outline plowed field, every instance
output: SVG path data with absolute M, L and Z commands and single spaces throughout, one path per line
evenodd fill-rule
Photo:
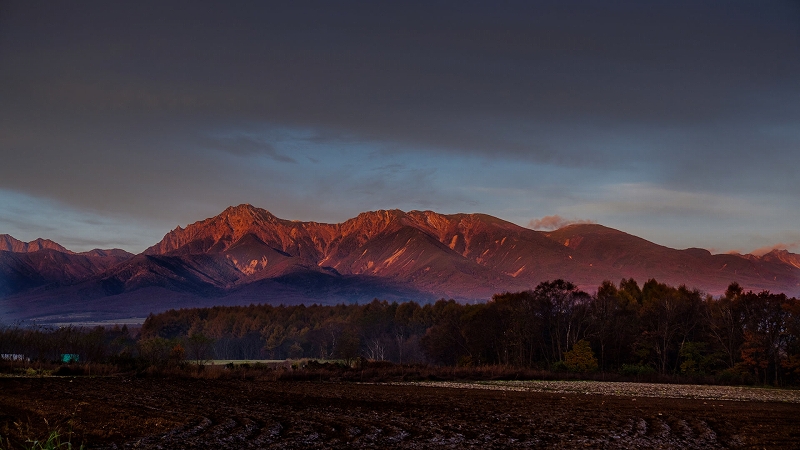
M 769 401 L 715 399 L 713 392 L 700 398 L 669 398 L 639 395 L 626 389 L 613 394 L 595 394 L 591 389 L 580 387 L 585 392 L 529 390 L 522 384 L 506 389 L 502 384 L 487 387 L 453 384 L 368 384 L 325 382 L 277 382 L 160 378 L 52 378 L 0 378 L 0 432 L 4 441 L 10 434 L 12 444 L 23 435 L 42 435 L 55 428 L 73 432 L 72 444 L 86 443 L 88 448 L 153 449 L 342 448 L 800 448 L 800 405 L 793 396 L 766 397 Z

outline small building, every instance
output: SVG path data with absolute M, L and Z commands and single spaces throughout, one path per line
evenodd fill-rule
M 79 355 L 77 354 L 62 354 L 61 357 L 61 362 L 66 364 L 73 363 L 77 363 L 79 360 Z

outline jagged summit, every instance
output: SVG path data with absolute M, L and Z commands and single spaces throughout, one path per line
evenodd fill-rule
M 241 204 L 236 206 L 231 206 L 225 209 L 220 215 L 243 218 L 248 217 L 256 218 L 261 217 L 275 217 L 267 210 L 262 208 L 258 208 L 250 204 Z
M 248 204 L 243 204 L 227 208 L 218 215 L 189 225 L 184 228 L 178 227 L 165 235 L 162 241 L 146 250 L 145 254 L 191 253 L 196 254 L 222 252 L 250 233 L 277 250 L 291 253 L 295 250 L 306 255 L 327 255 L 338 244 L 354 239 L 359 246 L 381 234 L 394 232 L 405 227 L 414 228 L 430 235 L 449 247 L 461 239 L 463 243 L 481 230 L 496 228 L 517 232 L 531 231 L 485 214 L 464 214 L 444 215 L 430 211 L 381 210 L 364 212 L 353 218 L 337 224 L 282 220 L 268 211 Z
M 18 240 L 7 234 L 0 234 L 0 251 L 8 251 L 18 253 L 23 253 L 34 252 L 45 249 L 50 249 L 65 253 L 73 253 L 52 240 L 39 238 L 29 242 L 25 242 Z
M 164 254 L 182 249 L 184 253 L 206 253 L 210 251 L 222 251 L 244 236 L 251 233 L 259 235 L 260 231 L 280 221 L 268 211 L 248 204 L 228 207 L 218 215 L 189 225 L 184 228 L 179 226 L 170 232 L 157 244 L 145 250 L 143 254 Z
M 774 249 L 769 252 L 761 257 L 762 260 L 781 263 L 788 264 L 796 268 L 800 269 L 800 255 L 792 253 L 784 249 L 780 250 L 778 249 Z
M 271 222 L 279 219 L 265 209 L 255 207 L 249 204 L 242 204 L 240 205 L 226 208 L 217 218 L 224 218 L 231 224 L 257 224 L 263 222 Z

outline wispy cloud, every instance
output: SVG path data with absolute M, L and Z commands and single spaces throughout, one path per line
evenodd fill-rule
M 768 246 L 761 247 L 751 251 L 750 253 L 756 256 L 762 256 L 774 250 L 788 250 L 790 251 L 800 249 L 800 241 L 796 242 L 786 243 L 780 243 Z
M 206 144 L 214 150 L 222 151 L 237 156 L 264 156 L 278 162 L 293 163 L 298 163 L 295 159 L 280 153 L 272 143 L 244 136 L 236 136 L 232 137 L 224 137 L 210 138 Z
M 675 189 L 651 183 L 620 183 L 607 185 L 598 190 L 590 208 L 598 212 L 619 214 L 658 215 L 684 216 L 688 214 L 710 214 L 733 217 L 744 214 L 752 215 L 768 212 L 763 205 L 754 204 L 752 199 L 744 196 Z
M 155 242 L 164 232 L 160 230 L 151 230 L 147 222 L 140 221 L 133 217 L 115 217 L 94 212 L 76 209 L 59 202 L 0 189 L 0 234 L 6 233 L 26 242 L 39 238 L 50 239 L 73 251 L 85 251 L 95 248 L 107 248 L 118 247 L 134 252 L 138 252 Z
M 568 225 L 577 224 L 593 224 L 597 222 L 591 220 L 577 219 L 568 219 L 558 215 L 550 215 L 552 216 L 547 216 L 537 219 L 533 219 L 528 223 L 528 227 L 537 230 L 555 230 Z

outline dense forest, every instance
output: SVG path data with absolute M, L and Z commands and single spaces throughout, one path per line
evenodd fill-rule
M 781 294 L 746 292 L 734 282 L 719 299 L 683 287 L 673 287 L 649 279 L 641 288 L 634 279 L 620 281 L 619 285 L 605 281 L 593 296 L 562 280 L 541 283 L 534 290 L 496 295 L 486 303 L 464 305 L 448 299 L 425 305 L 374 300 L 369 304 L 326 306 L 280 306 L 258 305 L 175 310 L 149 316 L 137 334 L 121 328 L 88 330 L 69 327 L 53 330 L 6 327 L 0 331 L 0 354 L 33 359 L 56 359 L 64 353 L 80 355 L 83 361 L 110 361 L 135 357 L 155 363 L 171 359 L 234 360 L 305 358 L 350 361 L 363 357 L 369 360 L 471 367 L 495 365 L 557 371 L 714 377 L 720 382 L 783 385 L 800 383 L 800 301 Z

